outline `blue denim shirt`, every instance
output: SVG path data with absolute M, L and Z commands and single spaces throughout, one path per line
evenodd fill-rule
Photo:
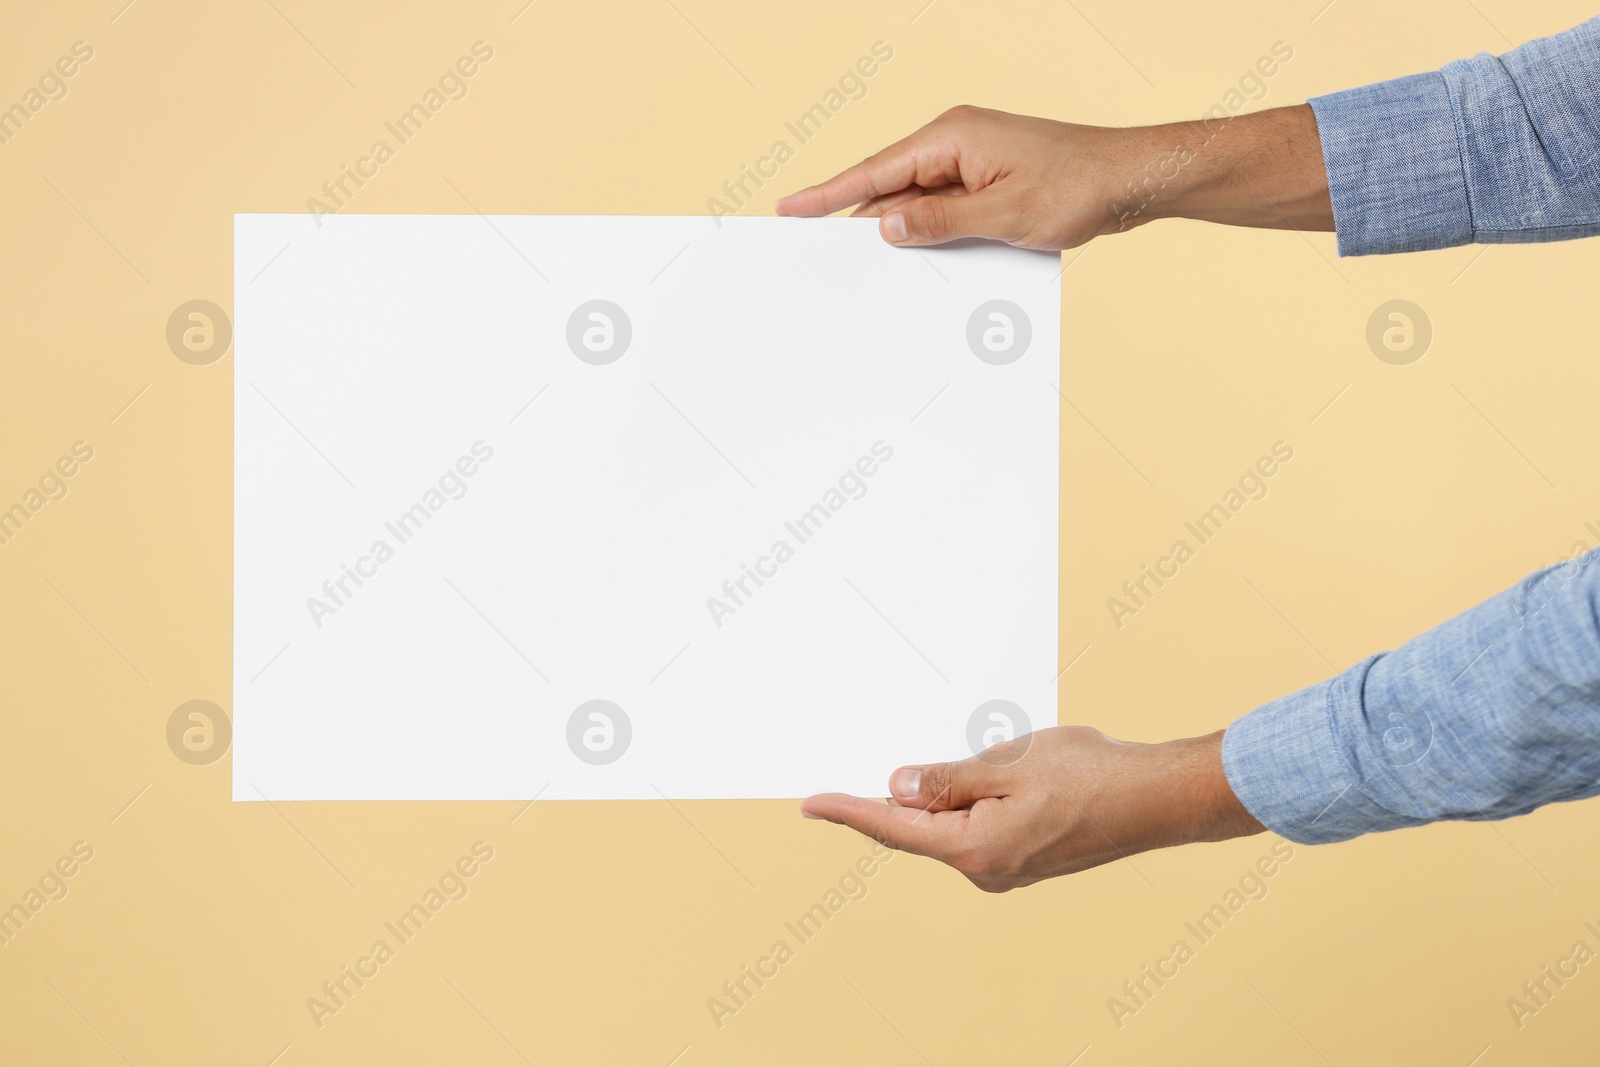
M 1390 652 L 1374 655 L 1333 678 L 1258 708 L 1228 727 L 1221 752 L 1228 780 L 1247 809 L 1270 829 L 1296 842 L 1319 843 L 1443 819 L 1499 820 L 1549 803 L 1600 795 L 1600 550 L 1579 543 L 1570 557 Z M 1600 17 L 1560 35 L 1533 41 L 1499 58 L 1484 54 L 1426 73 L 1313 99 L 1328 175 L 1339 250 L 1343 256 L 1423 250 L 1476 242 L 1546 241 L 1600 234 Z

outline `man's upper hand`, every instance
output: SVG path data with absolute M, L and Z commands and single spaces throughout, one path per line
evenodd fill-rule
M 952 109 L 909 136 L 826 181 L 778 200 L 778 215 L 823 216 L 856 204 L 856 215 L 880 216 L 880 233 L 891 245 L 934 245 L 964 238 L 989 238 L 1032 249 L 1062 250 L 1163 217 L 1188 217 L 1236 225 L 1330 231 L 1334 226 L 1320 142 L 1311 108 L 1301 105 L 1229 118 L 1130 128 L 1079 125 L 967 106 Z
M 1055 250 L 1077 246 L 1115 225 L 1104 180 L 1111 157 L 1117 155 L 1114 132 L 962 105 L 946 112 L 923 128 L 827 181 L 785 197 L 776 204 L 779 215 L 818 216 L 859 204 L 855 214 L 881 216 L 880 231 L 886 240 L 897 245 L 931 245 L 969 237 L 996 239 L 1024 247 Z

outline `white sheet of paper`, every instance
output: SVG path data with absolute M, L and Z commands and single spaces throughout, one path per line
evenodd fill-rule
M 235 800 L 794 798 L 829 789 L 884 796 L 888 772 L 902 763 L 960 758 L 1010 733 L 1055 724 L 1057 659 L 1059 258 L 991 245 L 909 251 L 885 246 L 873 220 L 678 217 L 378 216 L 237 215 L 235 223 Z

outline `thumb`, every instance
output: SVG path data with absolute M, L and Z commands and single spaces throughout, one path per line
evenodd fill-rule
M 999 193 L 992 189 L 957 196 L 934 193 L 909 200 L 883 212 L 879 231 L 888 243 L 900 246 L 936 245 L 963 238 L 988 238 L 1009 240 L 1017 233 L 1018 221 L 1015 211 L 1002 201 Z
M 930 812 L 965 809 L 982 799 L 1005 796 L 1009 791 L 1008 768 L 974 758 L 957 762 L 903 767 L 896 770 L 890 777 L 890 792 L 893 799 L 902 806 L 921 808 Z

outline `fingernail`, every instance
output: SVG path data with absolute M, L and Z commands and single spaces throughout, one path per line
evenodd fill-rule
M 802 810 L 801 814 L 802 814 L 804 818 L 815 820 L 823 820 L 823 816 L 808 811 Z
M 896 797 L 910 799 L 919 796 L 921 771 L 913 768 L 897 770 L 891 777 L 890 785 L 892 794 Z
M 882 222 L 883 230 L 891 241 L 905 241 L 907 237 L 907 231 L 904 213 L 895 212 L 884 216 Z

